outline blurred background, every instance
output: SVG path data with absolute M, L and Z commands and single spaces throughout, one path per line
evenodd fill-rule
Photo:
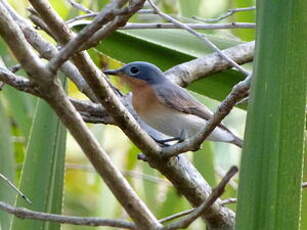
M 172 186 L 167 180 L 156 171 L 149 167 L 147 163 L 137 160 L 137 156 L 140 152 L 117 127 L 99 124 L 88 124 L 90 129 L 110 156 L 113 161 L 129 181 L 140 196 L 159 219 L 192 207 Z M 81 216 L 97 216 L 107 218 L 127 218 L 127 214 L 123 210 L 107 187 L 96 173 L 73 138 L 68 133 L 66 145 L 63 209 L 63 214 Z M 31 134 L 31 127 L 36 108 L 37 99 L 8 87 L 4 87 L 0 94 L 0 107 L 1 129 L 7 131 L 3 135 L 2 141 L 10 144 L 0 146 L 0 170 L 12 167 L 16 173 L 12 176 L 18 185 L 27 149 L 28 138 Z M 190 47 L 185 43 L 186 47 L 175 40 L 161 39 L 161 47 L 153 47 L 147 46 L 139 41 L 139 50 L 134 50 L 135 53 L 119 54 L 121 47 L 117 44 L 112 47 L 112 38 L 130 39 L 131 33 L 115 34 L 105 42 L 106 46 L 101 45 L 89 51 L 96 64 L 103 68 L 116 68 L 123 64 L 125 55 L 131 56 L 131 60 L 142 60 L 142 56 L 146 51 L 152 60 L 160 58 L 153 55 L 151 49 L 158 49 L 171 48 L 183 52 L 182 56 L 189 54 L 195 54 L 194 58 L 200 56 L 205 55 L 199 47 Z M 198 152 L 185 154 L 194 164 L 211 186 L 215 186 L 231 165 L 240 165 L 240 149 L 229 144 L 206 142 Z M 161 10 L 176 17 L 185 22 L 198 22 L 191 18 L 196 17 L 203 19 L 212 19 L 224 14 L 229 9 L 233 8 L 255 6 L 255 0 L 162 0 L 156 1 Z M 213 36 L 221 44 L 222 48 L 245 41 L 255 40 L 255 29 L 236 29 L 234 30 L 213 30 L 201 31 Z M 223 94 L 213 94 L 202 93 L 203 85 L 199 83 L 193 83 L 189 88 L 197 98 L 214 111 L 220 101 L 229 91 L 223 89 Z M 244 128 L 246 113 L 244 107 L 234 109 L 224 122 L 230 129 L 240 136 L 244 137 Z M 84 14 L 70 5 L 68 1 L 62 0 L 51 0 L 50 2 L 59 14 L 66 20 L 70 19 L 78 15 Z M 255 22 L 255 11 L 248 11 L 235 14 L 219 22 Z M 27 11 L 28 1 L 24 0 L 9 0 L 10 4 L 23 16 L 30 15 Z M 129 22 L 158 22 L 162 20 L 157 16 L 150 14 L 136 14 Z M 94 11 L 98 11 L 110 1 L 83 0 L 78 2 Z M 153 42 L 154 36 L 159 36 L 158 32 L 142 32 L 135 31 L 133 39 L 144 39 L 156 46 L 160 44 Z M 1 56 L 10 67 L 15 63 L 4 43 L 0 40 L 0 48 Z M 237 185 L 237 177 L 227 188 L 222 198 L 224 199 L 236 197 Z M 61 225 L 63 230 L 115 229 L 106 227 L 89 227 L 66 225 Z M 86 99 L 69 81 L 67 89 L 70 96 L 81 99 Z M 111 82 L 124 92 L 130 91 L 116 79 L 110 78 Z M 198 220 L 188 229 L 205 229 L 202 221 Z M 174 64 L 170 62 L 163 64 L 156 60 L 156 64 L 165 70 Z M 303 216 L 302 229 L 307 229 L 306 217 Z M 226 205 L 235 210 L 235 204 Z M 129 40 L 131 46 L 135 45 L 134 40 Z M 302 210 L 307 210 L 306 201 Z M 49 39 L 44 32 L 39 32 L 45 37 Z M 6 156 L 8 152 L 12 153 L 11 157 Z M 226 45 L 221 40 L 226 41 L 230 44 Z M 159 55 L 171 55 L 171 52 Z M 251 63 L 245 67 L 251 69 Z M 145 8 L 150 8 L 146 3 Z M 18 74 L 23 75 L 22 70 Z M 173 56 L 168 56 L 169 60 Z

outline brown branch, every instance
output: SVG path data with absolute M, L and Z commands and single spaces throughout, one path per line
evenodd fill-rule
M 165 74 L 169 79 L 175 83 L 179 84 L 180 86 L 185 87 L 194 81 L 211 75 L 218 72 L 226 70 L 233 66 L 216 52 L 209 54 L 204 56 L 175 66 L 165 72 Z M 240 44 L 226 49 L 221 51 L 226 55 L 239 64 L 244 64 L 253 61 L 255 42 L 248 42 L 246 43 Z
M 81 4 L 78 3 L 73 0 L 67 0 L 72 6 L 73 7 L 77 9 L 86 13 L 93 13 L 93 11 L 85 7 Z
M 220 183 L 212 190 L 212 192 L 206 201 L 202 203 L 199 207 L 194 209 L 193 212 L 181 220 L 175 223 L 173 223 L 163 228 L 165 230 L 172 230 L 186 228 L 204 212 L 206 212 L 209 208 L 224 192 L 226 186 L 232 177 L 238 172 L 238 168 L 234 166 L 230 168 L 230 169 L 222 179 Z
M 11 16 L 18 25 L 24 34 L 24 35 L 27 40 L 35 50 L 37 50 L 41 57 L 48 60 L 58 54 L 58 50 L 55 46 L 48 42 L 41 36 L 36 31 L 28 21 L 18 15 L 12 7 L 4 1 L 0 0 L 5 7 L 7 9 Z M 73 81 L 76 85 L 79 90 L 87 95 L 91 100 L 95 101 L 95 96 L 94 98 L 93 93 L 87 84 L 84 80 L 79 71 L 71 62 L 67 62 L 61 67 L 61 71 Z
M 89 49 L 89 48 L 97 46 L 100 41 L 104 39 L 109 35 L 110 35 L 112 31 L 116 30 L 116 29 L 125 25 L 130 17 L 135 13 L 142 8 L 145 1 L 146 0 L 140 0 L 136 1 L 130 1 L 131 5 L 127 7 L 127 11 L 125 14 L 117 16 L 114 20 L 106 25 L 95 33 L 81 48 L 81 50 Z
M 37 85 L 29 80 L 23 77 L 15 75 L 6 68 L 0 66 L 0 80 L 5 83 L 15 88 L 20 91 L 26 92 L 37 96 L 41 94 L 37 91 Z
M 57 56 L 51 59 L 48 65 L 51 71 L 56 72 L 58 68 L 76 52 L 79 48 L 84 43 L 98 30 L 105 24 L 113 19 L 118 15 L 125 13 L 127 8 L 121 9 L 120 8 L 125 1 L 120 1 L 113 1 L 104 8 L 104 10 L 96 16 L 93 22 L 87 26 L 81 31 L 79 32 L 77 36 L 70 40 L 61 50 Z M 49 13 L 50 15 L 50 10 L 46 9 Z
M 40 60 L 30 48 L 22 32 L 6 10 L 2 3 L 0 3 L 0 34 L 9 46 L 17 60 L 19 61 L 28 74 L 39 86 L 41 92 L 49 92 L 44 95 L 45 100 L 51 105 L 63 123 L 67 127 L 91 162 L 124 208 L 140 229 L 155 229 L 160 226 L 156 219 L 137 195 L 119 171 L 114 165 L 104 150 L 99 145 L 81 118 L 66 96 L 64 91 L 54 77 L 52 72 L 42 64 Z M 38 3 L 41 1 L 34 1 Z M 47 5 L 43 4 L 43 7 Z M 15 39 L 11 39 L 13 36 Z
M 156 153 L 157 157 L 160 148 L 139 126 L 131 115 L 122 104 L 113 91 L 106 79 L 102 75 L 102 74 L 92 62 L 89 56 L 84 53 L 78 53 L 72 57 L 74 62 L 81 72 L 92 89 L 97 99 L 106 109 L 112 116 L 116 123 L 137 146 L 143 150 L 147 148 L 147 152 L 152 154 Z M 49 4 L 44 0 L 37 1 L 31 0 L 30 1 L 46 24 L 51 28 L 54 36 L 62 43 L 68 42 L 72 38 L 71 34 L 66 31 L 68 29 L 63 20 L 60 20 Z
M 26 219 L 31 219 L 44 221 L 48 221 L 65 224 L 81 225 L 88 226 L 106 226 L 119 228 L 132 229 L 136 229 L 136 226 L 132 223 L 122 220 L 110 219 L 106 219 L 95 217 L 86 217 L 68 216 L 34 211 L 24 208 L 20 208 L 12 206 L 4 202 L 0 201 L 0 209 L 4 211 L 14 215 L 19 218 Z

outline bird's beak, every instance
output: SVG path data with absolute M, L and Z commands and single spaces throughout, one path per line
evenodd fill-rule
M 117 75 L 121 73 L 120 69 L 117 69 L 113 70 L 107 70 L 103 71 L 104 74 L 113 75 Z

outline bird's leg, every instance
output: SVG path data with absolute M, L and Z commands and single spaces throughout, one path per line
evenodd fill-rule
M 179 143 L 183 142 L 186 138 L 187 137 L 186 132 L 183 128 L 180 133 L 179 137 L 177 137 L 178 143 Z
M 166 139 L 160 140 L 153 137 L 152 137 L 157 143 L 165 147 L 170 145 L 166 143 L 169 143 L 167 142 L 175 141 L 179 141 L 181 140 L 180 137 L 174 137 Z
M 178 143 L 180 143 L 184 141 L 186 136 L 186 134 L 185 130 L 182 130 L 180 133 L 179 137 L 172 137 L 167 139 L 163 139 L 161 140 L 154 138 L 156 137 L 151 136 L 155 141 L 163 146 L 168 146 L 170 145 L 166 143 L 173 141 L 178 141 Z

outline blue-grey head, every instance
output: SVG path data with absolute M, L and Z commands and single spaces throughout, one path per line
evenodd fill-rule
M 131 62 L 118 69 L 112 70 L 108 70 L 104 71 L 105 74 L 116 75 L 130 78 L 134 78 L 140 80 L 142 80 L 149 84 L 155 84 L 160 83 L 166 80 L 166 78 L 161 70 L 156 66 L 150 63 L 146 62 Z

